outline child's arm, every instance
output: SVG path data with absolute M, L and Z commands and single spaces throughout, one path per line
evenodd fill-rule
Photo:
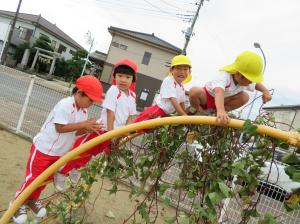
M 266 103 L 272 99 L 272 96 L 267 88 L 261 83 L 256 83 L 255 88 L 257 90 L 261 92 L 262 92 L 263 96 L 262 94 L 263 103 Z
M 55 123 L 55 128 L 58 133 L 65 133 L 77 131 L 79 132 L 83 131 L 84 132 L 88 132 L 97 131 L 101 129 L 102 127 L 102 125 L 101 125 L 96 122 L 96 118 L 91 118 L 84 121 L 78 123 L 68 124 L 61 124 Z
M 170 97 L 172 98 L 169 98 L 172 104 L 176 111 L 179 115 L 187 115 L 186 111 L 185 111 L 184 107 L 180 106 L 182 105 L 178 103 L 176 98 L 174 97 Z
M 225 124 L 229 122 L 230 120 L 230 119 L 225 110 L 224 101 L 224 89 L 220 88 L 221 87 L 217 87 L 214 89 L 215 95 L 215 102 L 217 113 L 217 119 L 220 123 L 224 123 Z
M 181 102 L 180 105 L 182 109 L 186 112 L 185 103 Z M 186 115 L 187 115 L 187 114 L 186 113 Z
M 107 111 L 107 131 L 110 131 L 114 129 L 115 114 L 112 110 L 106 109 Z

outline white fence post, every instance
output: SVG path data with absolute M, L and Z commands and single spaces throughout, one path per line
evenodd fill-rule
M 31 80 L 28 88 L 26 96 L 22 109 L 19 119 L 16 130 L 16 133 L 19 133 L 21 129 L 22 124 L 24 119 L 25 113 L 26 112 L 29 100 L 29 99 L 31 95 L 34 83 L 35 77 L 36 77 L 34 74 L 32 77 L 31 75 Z

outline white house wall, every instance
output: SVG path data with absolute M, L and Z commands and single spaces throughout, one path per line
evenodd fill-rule
M 48 36 L 52 42 L 52 40 L 56 41 L 56 50 L 57 50 L 60 43 L 64 45 L 66 48 L 66 52 L 62 52 L 61 55 L 67 60 L 72 58 L 72 54 L 70 54 L 70 50 L 74 51 L 75 53 L 76 49 L 58 39 L 57 38 L 46 31 L 43 30 L 38 27 L 36 30 L 35 29 L 35 26 L 29 22 L 17 21 L 15 27 L 18 28 L 19 28 L 19 26 L 26 28 L 31 29 L 35 31 L 34 36 L 34 41 L 40 36 L 40 32 L 41 33 Z M 8 25 L 11 21 L 10 19 L 3 17 L 0 16 L 0 40 L 4 40 L 5 38 L 5 33 L 6 35 Z
M 275 120 L 276 122 L 280 122 L 277 124 L 277 128 L 282 129 L 280 130 L 290 131 L 290 125 L 292 124 L 295 129 L 300 128 L 300 110 L 269 110 L 274 114 Z
M 41 34 L 47 35 L 50 39 L 52 42 L 52 40 L 56 41 L 55 51 L 57 51 L 60 43 L 66 47 L 66 51 L 61 53 L 62 57 L 66 59 L 64 60 L 68 60 L 71 59 L 73 55 L 71 53 L 70 55 L 70 50 L 74 51 L 74 52 L 77 50 L 64 42 L 61 41 L 54 36 L 39 28 L 38 27 L 34 36 L 35 39 L 37 39 L 40 35 Z
M 128 48 L 124 50 L 114 46 L 111 43 L 109 50 L 107 58 L 107 63 L 113 64 L 118 60 L 126 57 L 136 62 L 139 66 L 139 73 L 161 80 L 165 78 L 168 73 L 168 68 L 166 66 L 171 60 L 176 53 L 167 52 L 167 50 L 163 50 L 157 47 L 150 45 L 146 43 L 137 42 L 137 40 L 134 40 L 123 37 L 123 36 L 116 35 L 112 37 L 112 42 L 116 42 L 124 45 Z M 144 54 L 146 51 L 152 54 L 149 64 L 147 65 L 142 64 L 142 61 Z

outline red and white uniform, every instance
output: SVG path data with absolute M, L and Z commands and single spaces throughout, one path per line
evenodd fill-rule
M 134 122 L 138 122 L 147 120 L 158 117 L 163 117 L 173 113 L 176 111 L 172 104 L 170 100 L 170 98 L 176 98 L 178 103 L 184 103 L 186 99 L 184 86 L 178 83 L 177 83 L 173 76 L 167 76 L 163 81 L 160 90 L 160 94 L 156 100 L 154 105 L 150 107 L 149 107 L 145 110 L 135 119 L 134 118 Z
M 207 108 L 215 108 L 214 98 L 215 96 L 214 89 L 218 87 L 222 88 L 224 91 L 224 98 L 226 98 L 237 94 L 246 90 L 250 91 L 254 91 L 255 89 L 255 83 L 251 83 L 250 85 L 246 86 L 242 86 L 236 85 L 233 79 L 233 75 L 226 73 L 228 72 L 224 72 L 220 74 L 219 73 L 217 78 L 213 80 L 206 83 L 204 89 L 205 93 L 206 92 L 208 104 L 207 102 Z
M 109 154 L 110 152 L 110 141 L 107 141 L 95 146 L 87 151 L 81 154 L 80 155 L 78 159 L 72 160 L 65 164 L 59 171 L 60 173 L 65 174 L 66 174 L 73 169 L 78 169 L 85 166 L 90 160 L 92 157 L 98 155 L 98 154 L 104 152 L 102 153 Z M 86 142 L 107 132 L 103 130 L 103 131 L 89 133 L 79 137 L 76 141 L 72 149 L 73 150 L 75 149 Z
M 136 114 L 136 96 L 134 92 L 130 90 L 128 95 L 126 95 L 123 91 L 119 90 L 117 86 L 116 85 L 112 85 L 109 89 L 106 94 L 105 99 L 102 105 L 103 109 L 101 114 L 101 118 L 102 122 L 104 125 L 104 130 L 107 130 L 107 108 L 115 113 L 114 129 L 126 125 L 126 123 L 128 119 L 128 117 Z
M 95 132 L 84 135 L 77 139 L 74 145 L 72 150 L 84 143 L 98 136 L 107 132 L 107 113 L 106 109 L 112 110 L 115 114 L 114 129 L 126 125 L 129 116 L 136 114 L 136 107 L 135 94 L 133 91 L 129 90 L 130 91 L 128 96 L 122 91 L 118 89 L 116 85 L 112 85 L 106 94 L 105 99 L 102 105 L 103 109 L 99 121 L 104 124 L 104 130 L 97 133 Z M 92 157 L 98 155 L 99 153 L 103 153 L 110 154 L 110 141 L 106 141 L 92 148 L 80 155 L 80 158 L 71 161 L 66 164 L 59 172 L 63 174 L 66 174 L 73 169 L 78 169 L 85 166 L 89 162 Z
M 15 198 L 37 177 L 46 169 L 55 162 L 62 156 L 66 154 L 74 144 L 76 137 L 76 132 L 58 133 L 55 128 L 55 124 L 65 124 L 77 123 L 82 121 L 87 120 L 88 115 L 86 109 L 77 109 L 74 97 L 72 96 L 63 99 L 57 103 L 48 116 L 46 120 L 39 133 L 34 137 L 28 161 L 27 160 L 26 175 L 25 180 L 18 191 L 16 193 Z M 38 199 L 42 190 L 46 187 L 44 185 L 33 192 L 29 199 Z M 49 177 L 50 180 L 53 177 Z

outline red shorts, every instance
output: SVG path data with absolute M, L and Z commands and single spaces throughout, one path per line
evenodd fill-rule
M 133 121 L 133 123 L 144 121 L 152 119 L 159 117 L 164 117 L 168 115 L 160 108 L 156 105 L 154 105 L 149 107 L 137 116 Z
M 34 144 L 32 144 L 31 147 L 30 154 L 27 162 L 25 179 L 23 183 L 16 193 L 14 198 L 17 198 L 33 181 L 49 167 L 59 159 L 60 159 L 60 156 L 51 156 L 43 153 L 36 149 Z M 46 186 L 47 185 L 44 185 L 39 187 L 31 193 L 31 194 L 25 201 L 25 202 L 30 199 L 38 200 L 42 191 L 43 191 Z M 53 179 L 53 174 L 46 179 L 48 180 Z
M 209 94 L 209 93 L 206 88 L 207 87 L 203 87 L 204 92 L 205 90 L 207 101 L 206 105 L 201 105 L 201 106 L 204 110 L 211 109 L 216 109 L 215 100 L 215 98 Z
M 85 166 L 90 160 L 92 157 L 97 155 L 101 153 L 109 154 L 111 149 L 110 146 L 110 141 L 107 141 L 95 146 L 87 151 L 81 154 L 78 159 L 73 160 L 69 162 L 62 167 L 59 172 L 63 174 L 67 173 L 73 169 L 78 169 Z M 99 131 L 98 133 L 94 132 L 92 133 L 86 134 L 78 138 L 74 144 L 73 148 L 70 150 L 73 150 L 79 146 L 92 139 L 102 134 L 106 133 L 106 131 Z

